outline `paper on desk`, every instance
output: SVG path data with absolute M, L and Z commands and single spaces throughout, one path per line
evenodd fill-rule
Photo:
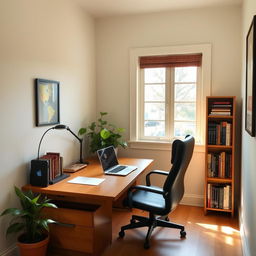
M 91 185 L 98 185 L 106 179 L 99 178 L 95 178 L 87 177 L 78 176 L 73 179 L 68 181 L 70 183 L 78 184 Z

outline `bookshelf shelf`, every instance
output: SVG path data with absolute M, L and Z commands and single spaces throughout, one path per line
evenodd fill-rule
M 211 119 L 233 119 L 233 116 L 209 116 L 208 114 L 208 118 Z
M 232 210 L 226 209 L 210 208 L 206 208 L 207 210 L 214 211 L 228 212 L 232 213 Z
M 230 212 L 233 217 L 234 215 L 234 174 L 235 130 L 235 118 L 236 114 L 235 109 L 235 102 L 236 98 L 232 96 L 228 97 L 209 96 L 206 101 L 206 134 L 205 179 L 205 199 L 204 210 L 206 215 L 210 211 Z
M 232 149 L 233 147 L 232 146 L 218 145 L 208 145 L 208 148 L 211 149 L 217 149 L 221 150 L 226 149 Z
M 232 183 L 232 179 L 218 178 L 211 178 L 207 177 L 207 181 L 210 183 Z

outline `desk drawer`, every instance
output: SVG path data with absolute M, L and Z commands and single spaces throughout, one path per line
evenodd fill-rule
M 95 252 L 95 223 L 99 222 L 99 214 L 101 207 L 97 205 L 90 205 L 77 203 L 58 201 L 51 201 L 56 204 L 60 208 L 43 208 L 43 215 L 48 218 L 55 220 L 58 223 L 50 224 L 50 247 L 58 249 L 58 248 L 82 252 L 91 253 Z
M 88 227 L 93 227 L 94 219 L 94 211 L 77 210 L 73 209 L 63 208 L 44 208 L 43 212 L 45 216 L 61 223 L 65 224 L 78 225 Z
M 68 227 L 69 226 L 63 226 L 56 224 L 51 224 L 50 227 L 50 245 L 55 248 L 59 248 L 64 249 L 76 251 L 89 253 L 93 253 L 94 247 L 94 245 L 93 228 L 89 228 L 77 225 Z

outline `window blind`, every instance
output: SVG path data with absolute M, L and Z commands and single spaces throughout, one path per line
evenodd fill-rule
M 140 68 L 147 68 L 168 67 L 180 67 L 197 66 L 201 66 L 202 62 L 202 53 L 197 53 L 199 54 L 186 54 L 174 55 L 154 56 L 146 56 L 140 57 L 139 61 L 140 63 Z

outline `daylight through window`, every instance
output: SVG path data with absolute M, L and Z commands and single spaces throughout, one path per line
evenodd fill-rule
M 141 94 L 140 101 L 141 112 L 140 125 L 140 139 L 155 140 L 167 140 L 174 137 L 183 137 L 188 134 L 192 135 L 196 137 L 197 133 L 198 115 L 197 115 L 200 104 L 197 104 L 200 92 L 199 87 L 200 87 L 201 55 L 197 54 L 188 56 L 182 54 L 180 59 L 179 59 L 179 55 L 171 56 L 144 57 L 140 63 L 140 73 L 141 77 L 140 82 L 140 90 Z M 193 62 L 189 62 L 189 60 L 192 57 Z M 196 56 L 197 62 L 195 62 L 195 57 Z M 183 63 L 179 60 L 181 59 Z

